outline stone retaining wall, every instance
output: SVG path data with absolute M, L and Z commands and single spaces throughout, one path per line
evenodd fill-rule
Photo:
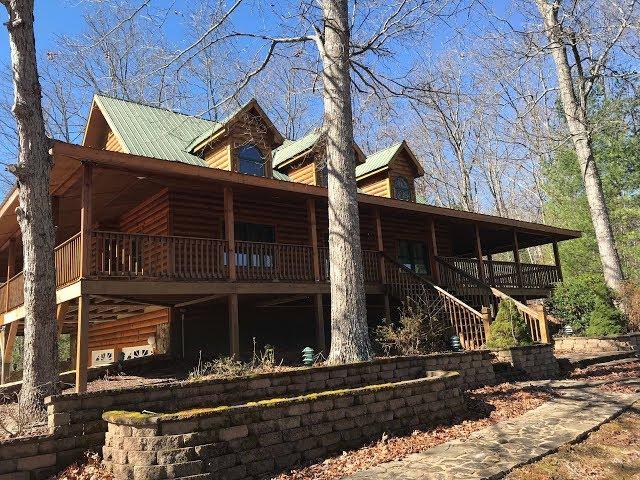
M 554 355 L 553 345 L 549 344 L 536 344 L 536 345 L 516 347 L 506 349 L 502 349 L 493 351 L 497 361 L 496 370 L 499 375 L 508 379 L 524 376 L 533 379 L 545 379 L 559 377 L 560 371 L 558 362 Z
M 595 353 L 634 351 L 640 351 L 640 333 L 632 333 L 626 335 L 598 337 L 584 337 L 576 336 L 556 337 L 554 340 L 555 350 L 558 352 Z
M 463 389 L 494 383 L 495 377 L 491 363 L 491 356 L 487 350 L 411 357 L 396 357 L 346 365 L 316 367 L 230 379 L 179 382 L 112 391 L 53 396 L 46 400 L 51 423 L 61 435 L 80 435 L 106 431 L 106 425 L 101 417 L 104 410 L 125 410 L 169 412 L 206 406 L 227 405 L 284 396 L 293 396 L 330 389 L 351 388 L 372 384 L 421 378 L 429 370 L 459 371 Z
M 426 378 L 311 394 L 293 398 L 269 400 L 228 407 L 219 407 L 157 416 L 118 411 L 105 413 L 104 418 L 109 423 L 103 455 L 106 466 L 118 480 L 135 480 L 181 478 L 245 480 L 267 477 L 304 461 L 315 460 L 347 448 L 352 448 L 377 438 L 384 432 L 408 432 L 419 426 L 434 424 L 451 417 L 463 408 L 459 374 L 455 372 L 431 372 Z
M 60 438 L 50 434 L 30 437 L 5 440 L 0 443 L 0 480 L 39 480 L 48 478 L 63 468 L 80 458 L 88 448 L 95 448 L 95 444 L 104 444 L 104 432 L 98 434 Z
M 101 415 L 108 410 L 124 410 L 170 412 L 206 406 L 229 405 L 278 397 L 289 397 L 316 392 L 421 378 L 430 370 L 460 371 L 460 388 L 465 389 L 495 383 L 495 377 L 491 363 L 491 355 L 487 350 L 412 357 L 397 357 L 341 366 L 303 368 L 275 374 L 265 374 L 227 379 L 177 382 L 118 390 L 58 395 L 46 399 L 50 434 L 42 437 L 5 442 L 0 440 L 0 452 L 14 442 L 30 444 L 24 458 L 40 454 L 40 443 L 45 443 L 44 449 L 50 449 L 51 439 L 60 446 L 60 453 L 56 453 L 55 466 L 60 468 L 81 457 L 83 451 L 90 448 L 99 449 L 104 445 L 104 435 L 108 428 Z M 18 479 L 29 478 L 29 472 L 33 472 L 32 478 L 41 478 L 39 467 L 23 469 L 29 465 L 11 461 L 23 456 L 17 451 L 11 456 L 2 458 L 10 461 L 3 463 L 0 459 L 0 480 L 4 480 L 2 474 L 15 474 Z M 48 456 L 46 462 L 54 462 L 53 456 Z M 45 470 L 50 466 L 41 466 Z

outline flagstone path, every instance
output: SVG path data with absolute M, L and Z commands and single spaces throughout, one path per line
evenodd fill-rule
M 556 450 L 562 445 L 582 439 L 588 433 L 619 414 L 635 402 L 640 402 L 640 394 L 620 394 L 598 390 L 588 383 L 567 380 L 552 382 L 532 382 L 539 384 L 546 384 L 554 388 L 554 397 L 543 405 L 518 417 L 475 432 L 466 438 L 447 442 L 419 453 L 409 455 L 401 460 L 385 463 L 357 473 L 342 480 L 470 480 L 499 479 L 514 468 L 536 460 Z

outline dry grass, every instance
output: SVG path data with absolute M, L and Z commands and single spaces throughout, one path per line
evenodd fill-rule
M 640 405 L 616 419 L 604 425 L 579 444 L 564 447 L 558 452 L 539 461 L 516 470 L 505 478 L 511 480 L 640 480 Z

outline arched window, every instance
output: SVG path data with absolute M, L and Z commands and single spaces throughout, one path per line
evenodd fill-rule
M 409 183 L 405 177 L 398 176 L 394 178 L 393 185 L 393 194 L 394 198 L 408 201 L 412 200 L 412 195 L 411 188 Z
M 259 149 L 254 145 L 249 144 L 241 147 L 238 152 L 238 172 L 258 176 L 265 176 L 265 161 Z

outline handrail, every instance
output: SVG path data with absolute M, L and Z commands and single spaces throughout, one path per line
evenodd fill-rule
M 427 298 L 427 304 L 437 309 L 440 304 L 447 317 L 448 322 L 455 333 L 459 337 L 464 348 L 471 349 L 481 348 L 486 343 L 487 331 L 484 318 L 482 314 L 461 300 L 425 278 L 419 275 L 382 252 L 381 253 L 386 269 L 395 268 L 397 272 L 387 271 L 387 282 L 402 295 L 411 298 L 416 295 L 431 295 L 432 298 Z M 401 283 L 394 284 L 393 279 L 399 274 L 413 281 L 415 286 L 420 286 L 424 289 L 420 292 Z
M 484 289 L 488 289 L 494 299 L 503 300 L 509 300 L 513 302 L 516 307 L 522 314 L 529 327 L 531 334 L 533 340 L 539 342 L 548 341 L 546 318 L 544 314 L 533 309 L 522 303 L 495 287 L 490 286 L 478 279 L 474 278 L 455 266 L 440 257 L 435 257 L 438 262 L 453 270 L 458 274 L 466 278 L 475 284 L 480 288 Z

